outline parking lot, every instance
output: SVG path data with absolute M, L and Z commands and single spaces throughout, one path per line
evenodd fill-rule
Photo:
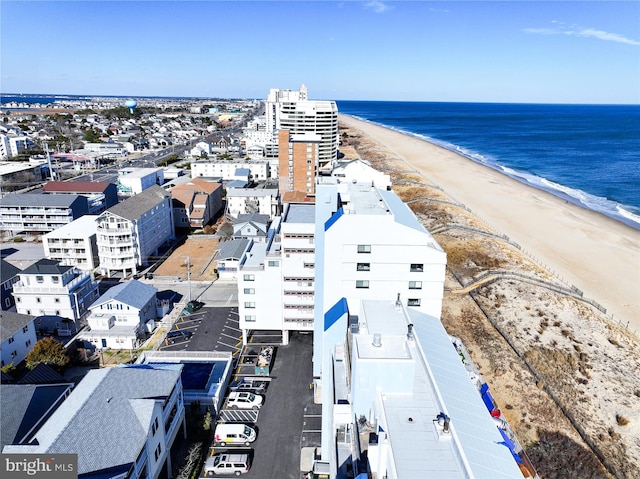
M 269 375 L 270 383 L 264 395 L 264 402 L 257 415 L 252 410 L 244 414 L 239 409 L 233 412 L 241 415 L 236 419 L 256 428 L 258 439 L 249 447 L 217 447 L 210 449 L 210 454 L 228 451 L 237 452 L 250 452 L 252 460 L 251 470 L 241 476 L 247 479 L 266 478 L 300 479 L 300 447 L 320 445 L 320 406 L 313 404 L 312 377 L 312 334 L 292 333 L 288 346 L 277 346 L 274 351 Z M 231 351 L 237 359 L 234 379 L 253 373 L 253 366 L 245 370 L 241 366 L 246 354 L 253 358 L 260 350 L 263 344 L 251 343 L 243 350 L 238 321 L 237 307 L 205 307 L 177 321 L 172 330 L 189 331 L 193 335 L 188 339 L 180 337 L 170 344 L 163 344 L 159 349 L 171 351 Z M 248 363 L 253 364 L 252 358 Z

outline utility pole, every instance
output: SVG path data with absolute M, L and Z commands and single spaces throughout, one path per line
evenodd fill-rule
M 187 256 L 187 269 L 188 289 L 188 301 L 191 302 L 191 291 L 190 272 L 190 258 L 191 257 Z

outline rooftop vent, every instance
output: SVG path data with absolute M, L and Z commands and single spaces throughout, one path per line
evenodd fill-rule
M 396 301 L 395 303 L 395 307 L 396 311 L 401 311 L 402 307 L 402 304 L 400 298 L 400 292 L 399 294 L 398 292 Z
M 381 347 L 381 334 L 379 333 L 375 333 L 373 336 L 373 343 L 372 343 L 374 347 Z

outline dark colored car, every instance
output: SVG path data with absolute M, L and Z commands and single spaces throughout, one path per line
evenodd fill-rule
M 268 381 L 252 381 L 244 379 L 239 381 L 235 381 L 230 384 L 229 389 L 232 391 L 239 391 L 250 392 L 260 394 L 264 394 L 266 391 L 268 385 Z
M 181 339 L 187 340 L 191 338 L 193 334 L 191 331 L 173 330 L 169 332 L 168 331 L 166 338 L 167 343 L 170 344 L 174 344 L 176 340 Z

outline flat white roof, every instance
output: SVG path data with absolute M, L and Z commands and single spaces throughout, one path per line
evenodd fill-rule
M 374 331 L 380 333 L 382 346 L 388 344 L 389 359 L 393 361 L 400 353 L 391 351 L 402 343 L 409 356 L 416 359 L 412 390 L 395 393 L 380 391 L 381 412 L 391 446 L 394 465 L 398 476 L 404 479 L 435 477 L 440 479 L 469 477 L 498 479 L 523 477 L 508 448 L 502 444 L 503 439 L 471 380 L 446 331 L 438 319 L 404 307 L 397 309 L 392 301 L 364 300 L 361 305 L 359 320 L 362 343 L 369 342 Z M 442 412 L 449 416 L 451 431 L 449 435 L 439 435 L 436 418 Z M 407 339 L 408 324 L 413 324 L 414 340 Z M 409 363 L 397 362 L 398 369 Z
M 46 238 L 58 238 L 62 239 L 67 238 L 85 238 L 96 234 L 97 230 L 96 219 L 98 215 L 83 215 L 83 216 L 50 232 L 45 235 Z

